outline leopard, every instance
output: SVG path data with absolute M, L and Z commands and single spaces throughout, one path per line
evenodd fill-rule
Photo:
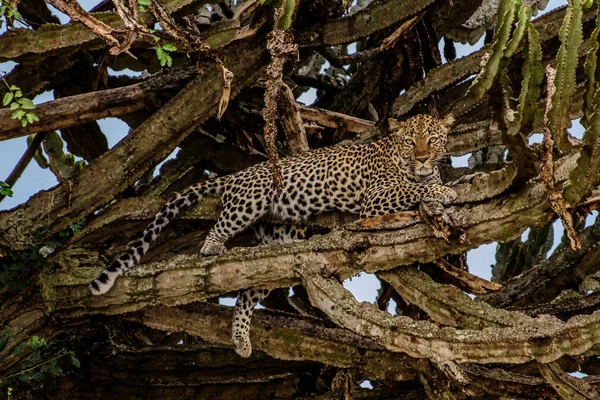
M 388 118 L 389 134 L 381 139 L 367 143 L 345 143 L 309 150 L 293 156 L 281 158 L 277 164 L 281 175 L 282 188 L 278 190 L 274 185 L 272 165 L 267 160 L 234 173 L 194 184 L 179 192 L 164 205 L 130 248 L 106 268 L 88 287 L 93 296 L 105 294 L 112 288 L 117 278 L 139 263 L 142 257 L 166 226 L 182 212 L 205 196 L 221 196 L 222 212 L 208 234 L 200 251 L 203 256 L 222 255 L 226 250 L 226 242 L 240 232 L 267 219 L 279 220 L 291 225 L 269 233 L 259 227 L 256 233 L 262 243 L 285 243 L 302 238 L 303 232 L 295 227 L 307 221 L 312 216 L 329 211 L 337 211 L 356 214 L 361 218 L 375 217 L 411 209 L 422 203 L 451 204 L 458 196 L 453 189 L 442 184 L 438 167 L 439 160 L 446 155 L 446 141 L 454 119 L 451 113 L 440 119 L 427 114 L 419 114 L 402 121 Z M 249 327 L 252 310 L 268 293 L 268 289 L 248 289 L 239 295 L 234 314 L 232 337 L 235 349 L 241 356 L 248 356 L 251 351 L 249 340 Z

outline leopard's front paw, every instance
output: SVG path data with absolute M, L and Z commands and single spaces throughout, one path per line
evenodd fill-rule
M 437 201 L 439 201 L 443 204 L 446 205 L 451 203 L 455 201 L 458 197 L 456 192 L 452 189 L 446 186 L 440 186 L 439 188 L 440 192 L 438 193 L 438 197 Z

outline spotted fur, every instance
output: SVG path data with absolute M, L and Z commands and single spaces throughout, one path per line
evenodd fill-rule
M 418 115 L 403 122 L 390 120 L 391 135 L 370 144 L 339 145 L 306 152 L 296 156 L 282 159 L 280 163 L 284 186 L 280 195 L 273 189 L 271 170 L 268 163 L 261 163 L 233 174 L 190 186 L 167 202 L 128 251 L 116 260 L 95 280 L 90 283 L 90 291 L 96 295 L 104 294 L 113 286 L 116 278 L 138 263 L 165 226 L 181 212 L 202 197 L 209 195 L 221 195 L 223 210 L 218 220 L 209 233 L 201 250 L 203 255 L 217 255 L 226 251 L 225 242 L 257 221 L 268 216 L 291 222 L 301 222 L 310 216 L 330 210 L 359 213 L 361 217 L 377 216 L 409 209 L 423 201 L 435 201 L 447 204 L 456 199 L 456 194 L 451 188 L 441 185 L 435 162 L 444 154 L 447 134 L 453 119 L 451 115 L 442 120 L 426 115 Z
M 241 357 L 249 357 L 252 352 L 252 348 L 249 335 L 252 315 L 254 310 L 258 303 L 268 296 L 270 289 L 256 289 L 252 288 L 241 292 L 237 299 L 232 322 L 232 342 L 235 350 Z M 305 239 L 307 228 L 294 225 L 268 224 L 259 224 L 254 228 L 255 235 L 260 242 L 264 244 L 286 244 L 296 242 Z

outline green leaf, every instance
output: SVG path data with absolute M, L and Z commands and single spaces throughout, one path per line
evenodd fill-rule
M 22 97 L 22 92 L 21 90 L 17 90 L 16 92 L 15 90 L 15 97 L 18 98 Z
M 0 194 L 4 196 L 12 197 L 13 195 L 13 191 L 11 189 L 7 188 L 3 188 L 1 189 L 0 190 Z
M 167 54 L 166 57 L 166 63 L 168 67 L 171 67 L 172 65 L 172 58 L 171 56 Z
M 40 351 L 34 351 L 28 357 L 31 362 L 38 362 L 42 359 Z
M 13 102 L 12 104 L 11 102 L 10 108 L 11 110 L 15 110 L 15 109 L 19 108 L 19 104 L 17 102 Z
M 28 110 L 37 108 L 36 107 L 36 106 L 32 101 L 32 100 L 25 98 L 21 98 L 16 101 L 21 105 L 22 108 Z
M 8 92 L 4 95 L 3 102 L 3 106 L 7 106 L 12 100 L 13 98 L 13 94 L 12 92 Z
M 165 52 L 161 47 L 158 47 L 156 50 L 157 56 L 159 60 L 162 60 L 164 57 L 166 53 Z
M 80 368 L 81 364 L 77 357 L 76 357 L 74 353 L 71 353 L 71 361 L 73 365 L 77 368 Z
M 28 113 L 26 114 L 30 115 L 33 121 L 37 122 L 39 121 L 39 117 L 36 114 L 32 113 Z
M 24 111 L 20 109 L 16 109 L 11 115 L 11 119 L 20 119 L 25 115 L 25 111 Z
M 0 337 L 0 352 L 3 351 L 6 346 L 9 337 L 7 336 L 9 335 L 4 335 Z M 5 189 L 0 189 L 0 193 L 3 190 L 7 190 Z
M 50 373 L 54 376 L 58 376 L 62 375 L 62 370 L 58 363 L 56 359 L 51 361 L 50 362 L 48 365 Z
M 24 374 L 19 375 L 19 380 L 20 380 L 25 383 L 28 383 L 30 381 L 31 377 L 31 375 L 27 373 L 22 373 Z
M 26 118 L 23 118 L 21 119 L 20 120 L 23 128 L 24 127 L 28 124 L 28 122 Z
M 152 0 L 138 0 L 138 4 L 141 5 L 148 6 L 152 4 Z
M 23 19 L 21 15 L 17 9 L 11 9 L 6 13 L 7 17 L 12 18 L 16 19 L 14 20 L 22 21 Z
M 31 375 L 31 379 L 34 381 L 38 382 L 42 380 L 43 379 L 45 375 L 44 372 L 40 371 L 37 371 Z
M 166 51 L 172 52 L 177 50 L 176 46 L 172 44 L 166 44 L 162 46 L 162 49 Z
M 147 12 L 148 10 L 148 8 L 142 5 L 138 6 L 139 11 L 143 13 Z

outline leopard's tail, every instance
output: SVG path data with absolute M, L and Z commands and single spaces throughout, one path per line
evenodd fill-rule
M 114 285 L 115 279 L 139 263 L 142 256 L 146 253 L 150 246 L 157 238 L 160 233 L 176 216 L 203 197 L 209 195 L 221 195 L 228 177 L 220 177 L 212 180 L 195 184 L 188 187 L 181 192 L 177 193 L 175 197 L 167 202 L 155 216 L 153 220 L 145 229 L 140 237 L 134 241 L 130 249 L 118 258 L 93 281 L 89 284 L 89 288 L 92 294 L 99 295 L 106 293 Z

